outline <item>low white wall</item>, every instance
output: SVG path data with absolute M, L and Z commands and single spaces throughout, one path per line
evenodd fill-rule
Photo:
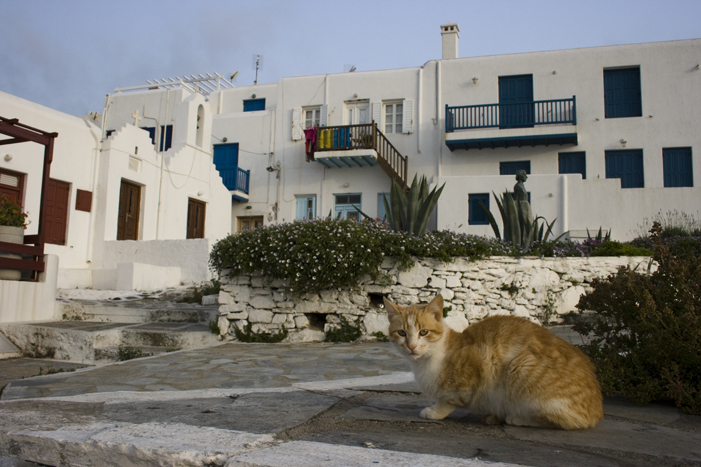
M 93 279 L 93 288 L 100 289 L 115 289 L 118 281 L 118 275 L 117 270 L 120 264 L 129 263 L 137 263 L 143 266 L 155 266 L 165 268 L 179 268 L 180 272 L 179 281 L 186 284 L 194 284 L 212 279 L 212 273 L 208 267 L 209 254 L 212 246 L 212 239 L 189 239 L 185 240 L 118 241 L 105 241 L 94 264 Z M 150 290 L 152 283 L 148 275 L 137 275 L 132 283 L 135 290 Z
M 138 263 L 122 263 L 117 266 L 116 290 L 129 290 L 152 291 L 169 287 L 176 287 L 180 285 L 181 269 L 178 267 L 164 267 Z
M 39 282 L 16 281 L 0 280 L 0 323 L 53 320 L 57 319 L 55 307 L 55 301 L 57 289 L 58 255 L 45 255 L 45 272 L 41 274 Z

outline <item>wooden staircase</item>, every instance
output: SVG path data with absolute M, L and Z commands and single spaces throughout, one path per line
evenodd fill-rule
M 349 125 L 317 128 L 316 140 L 317 144 L 315 152 L 336 151 L 364 149 L 373 149 L 377 155 L 377 163 L 390 178 L 396 181 L 405 192 L 408 190 L 407 174 L 408 170 L 408 157 L 401 154 L 378 128 L 374 120 L 371 124 Z

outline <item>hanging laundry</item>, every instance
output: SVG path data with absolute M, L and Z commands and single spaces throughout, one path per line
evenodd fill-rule
M 307 162 L 314 160 L 314 153 L 316 149 L 316 140 L 317 130 L 315 126 L 312 126 L 304 130 L 305 137 L 305 141 L 306 157 Z

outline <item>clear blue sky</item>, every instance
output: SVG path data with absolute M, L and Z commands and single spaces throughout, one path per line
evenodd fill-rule
M 701 38 L 701 0 L 422 0 L 279 1 L 275 0 L 117 1 L 89 0 L 3 0 L 0 21 L 0 90 L 76 116 L 101 110 L 104 96 L 117 88 L 144 84 L 149 79 L 217 72 L 225 76 L 239 70 L 235 85 L 251 85 L 254 79 L 253 56 L 260 53 L 264 58 L 258 84 L 274 82 L 282 77 L 343 72 L 345 64 L 354 64 L 358 71 L 419 66 L 442 55 L 439 25 L 451 21 L 460 25 L 459 56 L 464 57 L 694 38 Z

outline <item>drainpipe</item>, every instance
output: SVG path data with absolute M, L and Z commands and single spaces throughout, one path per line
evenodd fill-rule
M 560 219 L 562 219 L 562 233 L 569 231 L 568 206 L 568 184 L 566 175 L 560 175 L 560 182 L 561 200 L 560 207 L 561 211 L 560 215 Z
M 166 130 L 168 120 L 169 100 L 169 93 L 170 89 L 166 89 L 166 105 L 164 123 L 164 129 L 162 130 L 158 120 L 156 120 L 157 124 L 156 133 L 157 136 L 156 147 L 161 156 L 160 176 L 159 187 L 157 213 L 156 240 L 160 239 L 160 224 L 162 200 L 162 189 L 164 174 L 164 155 L 165 151 L 160 151 L 160 144 L 161 140 L 164 141 L 164 150 L 165 148 L 165 137 L 159 133 Z
M 95 211 L 98 196 L 96 192 L 102 149 L 101 142 L 105 135 L 106 118 L 109 108 L 111 95 L 107 94 L 104 101 L 103 108 L 103 113 L 101 121 L 101 139 L 96 138 L 91 130 L 91 134 L 95 140 L 96 145 L 91 186 L 91 192 L 93 193 L 92 204 L 90 212 L 89 223 L 88 240 L 86 250 L 86 263 L 92 264 L 94 249 L 95 230 L 96 218 Z
M 436 60 L 436 74 L 435 78 L 436 82 L 436 107 L 434 125 L 438 126 L 439 131 L 441 130 L 441 126 L 439 124 L 440 120 L 439 115 L 441 107 L 441 94 L 442 90 L 441 83 L 441 64 L 440 60 Z M 439 146 L 438 151 L 439 156 L 438 159 L 437 175 L 440 179 L 442 175 L 443 153 L 443 146 L 442 141 L 445 137 L 444 130 L 440 135 L 439 133 L 438 142 Z
M 416 109 L 416 126 L 414 130 L 413 130 L 416 135 L 417 145 L 417 153 L 421 154 L 420 136 L 421 134 L 420 128 L 421 122 L 421 109 L 422 97 L 423 67 L 420 67 L 418 71 L 418 76 L 417 83 L 418 87 Z

